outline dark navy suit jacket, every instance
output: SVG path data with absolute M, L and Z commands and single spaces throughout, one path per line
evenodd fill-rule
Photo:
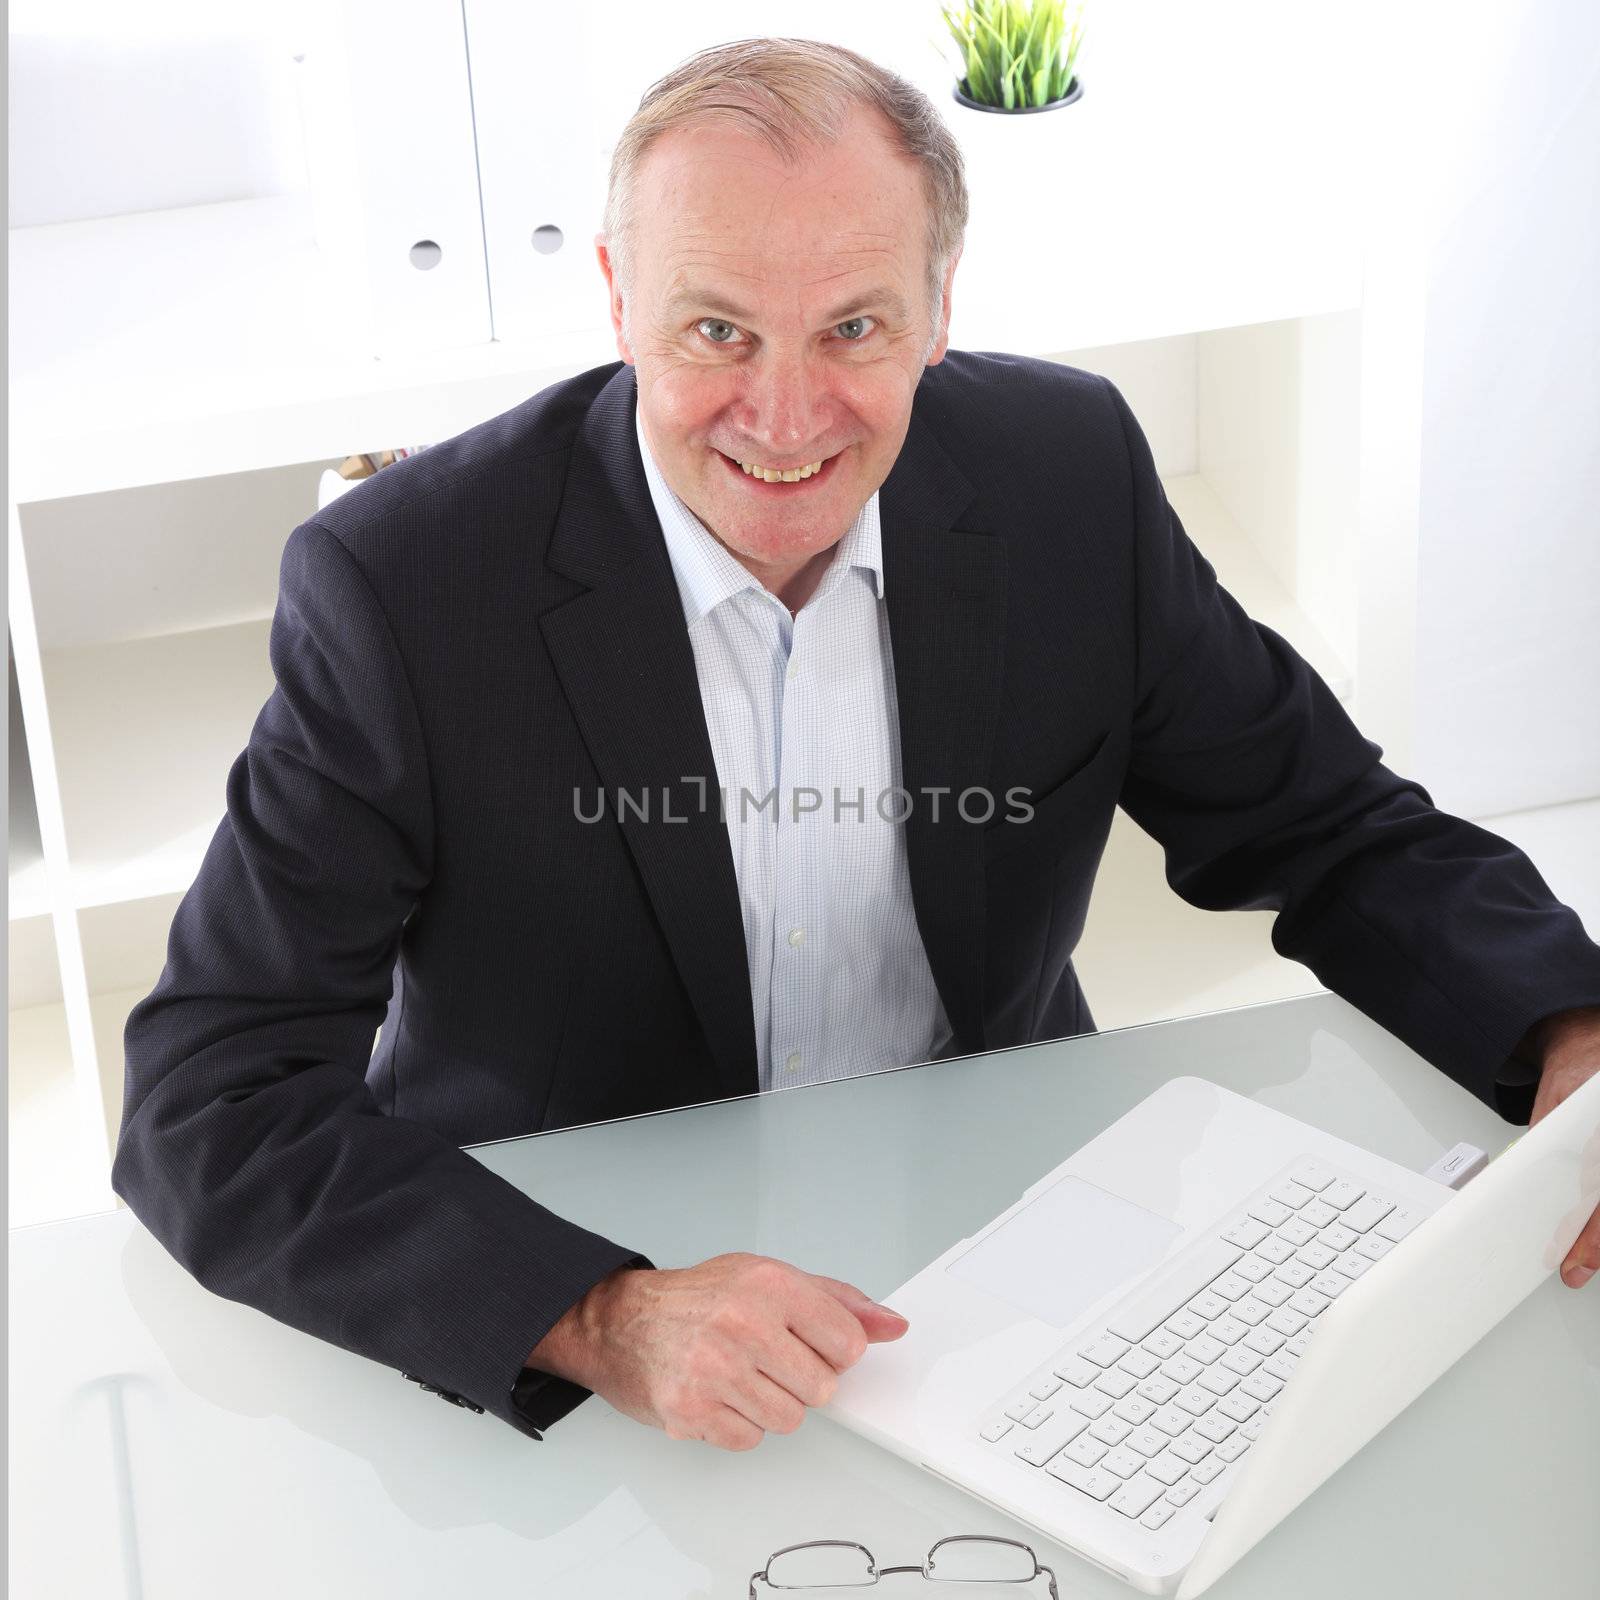
M 163 975 L 126 1021 L 126 1099 L 112 1183 L 154 1235 L 207 1288 L 430 1383 L 534 1436 L 587 1393 L 557 1380 L 517 1382 L 526 1353 L 595 1281 L 637 1254 L 545 1209 L 460 1150 L 459 1145 L 756 1091 L 756 1053 L 739 898 L 690 644 L 635 438 L 635 370 L 614 362 L 543 390 L 509 412 L 382 471 L 291 532 L 269 646 L 276 684 L 226 782 L 226 813 L 172 925 Z M 1199 907 L 1275 909 L 1273 943 L 1504 1115 L 1528 1116 L 1513 1047 L 1539 1017 L 1600 999 L 1600 951 L 1511 844 L 1435 809 L 1424 789 L 1386 769 L 1330 691 L 1283 639 L 1243 615 L 1168 508 L 1143 433 L 1113 384 L 1060 363 L 955 350 L 921 377 L 905 442 L 879 498 L 905 789 L 1028 789 L 1032 820 L 968 822 L 951 806 L 915 805 L 904 827 L 918 928 L 961 1054 L 1091 1030 L 1072 961 L 1116 804 L 1163 845 L 1172 888 Z M 628 813 L 585 824 L 598 791 L 669 792 L 676 825 Z

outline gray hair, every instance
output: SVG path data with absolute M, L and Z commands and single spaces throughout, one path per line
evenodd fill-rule
M 722 123 L 760 136 L 783 162 L 795 163 L 804 147 L 836 144 L 852 107 L 863 105 L 881 112 L 900 151 L 921 166 L 927 203 L 926 303 L 934 310 L 924 363 L 935 345 L 944 310 L 943 279 L 962 243 L 969 212 L 961 149 L 930 99 L 910 81 L 841 46 L 808 39 L 756 38 L 721 44 L 689 57 L 647 90 L 613 148 L 603 226 L 606 245 L 623 299 L 623 337 L 632 345 L 629 311 L 634 278 L 635 180 L 642 159 L 658 138 L 673 127 Z

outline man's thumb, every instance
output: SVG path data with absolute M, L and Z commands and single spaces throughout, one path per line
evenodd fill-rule
M 905 1333 L 909 1325 L 908 1320 L 900 1313 L 875 1301 L 855 1286 L 841 1281 L 823 1277 L 817 1280 L 859 1320 L 870 1342 L 883 1342 L 898 1338 Z

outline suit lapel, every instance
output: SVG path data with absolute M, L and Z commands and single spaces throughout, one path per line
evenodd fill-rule
M 620 824 L 728 1094 L 755 1093 L 757 1057 L 741 908 L 728 834 L 714 804 L 701 806 L 694 778 L 714 797 L 718 780 L 681 603 L 639 455 L 634 423 L 635 373 L 623 364 L 591 404 L 576 443 L 548 556 L 550 566 L 588 587 L 539 619 L 547 646 L 607 795 L 650 796 L 650 821 L 624 814 Z M 902 451 L 880 491 L 880 522 L 901 742 L 901 784 L 913 797 L 906 833 L 913 903 L 933 976 L 962 1049 L 982 1049 L 983 869 L 981 829 L 952 820 L 959 791 L 984 782 L 1000 683 L 1004 596 L 1003 546 L 985 534 L 952 530 L 951 520 L 973 497 L 973 488 L 914 411 Z M 948 785 L 937 825 L 920 790 Z M 660 821 L 663 790 L 680 822 Z
M 901 750 L 901 785 L 912 798 L 905 829 L 913 904 L 929 965 L 962 1053 L 985 1049 L 983 1010 L 985 887 L 982 827 L 961 821 L 955 804 L 964 789 L 985 786 L 1002 678 L 1005 604 L 1005 550 L 1002 540 L 985 533 L 954 528 L 951 521 L 975 496 L 972 485 L 914 410 L 904 447 L 880 493 L 886 604 L 892 647 Z M 937 822 L 930 792 L 939 789 Z
M 621 826 L 728 1095 L 757 1092 L 757 1055 L 742 916 L 730 842 L 716 803 L 718 780 L 682 607 L 634 437 L 634 370 L 624 364 L 591 405 L 575 447 L 548 558 L 551 566 L 591 587 L 541 618 L 541 630 L 608 799 L 649 796 L 648 821 L 620 806 Z M 669 796 L 674 823 L 662 820 L 663 791 Z

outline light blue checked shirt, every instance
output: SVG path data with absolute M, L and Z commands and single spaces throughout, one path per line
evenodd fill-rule
M 951 1032 L 915 921 L 903 833 L 899 735 L 881 552 L 878 494 L 874 492 L 838 545 L 820 585 L 795 616 L 716 540 L 667 483 L 654 459 L 636 406 L 635 417 L 640 453 L 680 594 L 696 666 L 741 900 L 762 1091 L 785 1088 L 930 1060 L 950 1042 Z

